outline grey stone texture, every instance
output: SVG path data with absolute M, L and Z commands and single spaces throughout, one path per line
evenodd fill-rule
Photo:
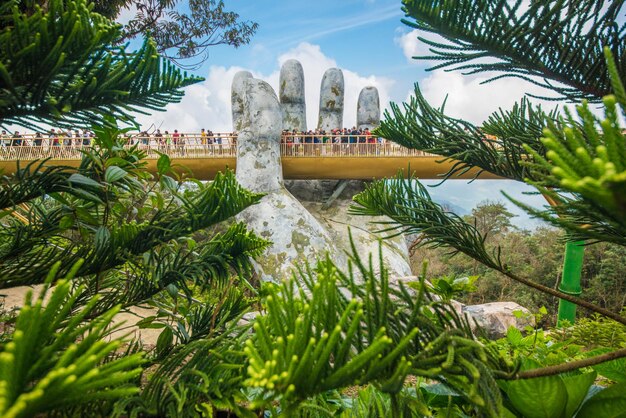
M 256 79 L 246 79 L 244 83 L 243 96 L 244 107 L 242 129 L 237 141 L 237 161 L 236 178 L 243 186 L 253 191 L 267 193 L 260 202 L 237 215 L 238 220 L 245 222 L 248 227 L 257 234 L 271 241 L 271 245 L 256 262 L 255 269 L 261 280 L 277 281 L 290 277 L 298 266 L 304 267 L 306 263 L 314 264 L 318 258 L 323 258 L 328 251 L 339 266 L 345 267 L 345 257 L 335 244 L 331 235 L 284 187 L 279 149 L 282 126 L 282 116 L 278 99 L 273 90 L 267 83 Z
M 380 125 L 380 102 L 377 87 L 369 86 L 362 89 L 359 95 L 357 107 L 357 128 L 362 129 L 368 128 L 370 130 Z
M 344 92 L 345 93 L 343 72 L 336 67 L 326 70 L 322 79 L 320 91 L 320 102 L 319 111 L 318 128 L 328 131 L 334 129 L 343 128 Z
M 242 96 L 243 112 L 241 127 L 237 140 L 237 165 L 236 176 L 239 183 L 248 189 L 255 192 L 269 192 L 283 188 L 282 165 L 280 155 L 280 137 L 282 129 L 282 118 L 278 100 L 271 86 L 262 80 L 247 77 L 243 82 Z
M 283 128 L 291 130 L 296 129 L 298 132 L 307 130 L 306 115 L 305 92 L 305 85 L 303 69 L 299 61 L 292 59 L 285 62 L 281 68 L 279 82 L 279 97 L 282 110 L 283 120 Z
M 371 254 L 374 270 L 379 272 L 379 247 L 382 252 L 382 259 L 391 276 L 396 277 L 411 276 L 407 244 L 403 237 L 399 236 L 381 241 L 381 235 L 375 232 L 381 227 L 374 222 L 384 220 L 380 217 L 359 216 L 351 215 L 347 211 L 353 203 L 352 196 L 364 190 L 365 182 L 361 181 L 349 181 L 348 185 L 327 210 L 322 207 L 325 198 L 331 194 L 336 181 L 316 180 L 294 180 L 285 182 L 286 187 L 321 224 L 330 234 L 335 242 L 342 250 L 350 252 L 350 234 L 359 256 L 366 264 Z
M 231 87 L 231 107 L 232 117 L 233 131 L 238 132 L 242 129 L 244 107 L 243 98 L 243 92 L 245 80 L 254 76 L 248 71 L 240 71 L 235 74 Z
M 514 302 L 492 302 L 478 305 L 468 305 L 463 307 L 462 311 L 466 314 L 482 329 L 489 338 L 494 339 L 498 339 L 505 336 L 509 327 L 513 326 L 523 331 L 525 327 L 534 325 L 534 319 L 529 310 Z M 520 311 L 524 314 L 520 316 L 514 315 L 514 311 Z

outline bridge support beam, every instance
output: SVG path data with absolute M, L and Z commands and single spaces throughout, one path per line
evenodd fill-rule
M 328 199 L 323 203 L 322 208 L 323 209 L 325 210 L 329 208 L 332 204 L 341 194 L 346 187 L 348 183 L 349 180 L 339 180 L 334 187 L 332 193 Z

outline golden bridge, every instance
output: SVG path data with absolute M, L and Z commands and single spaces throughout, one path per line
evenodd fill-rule
M 407 173 L 409 168 L 413 175 L 421 179 L 436 179 L 448 171 L 456 161 L 443 161 L 442 157 L 406 148 L 394 143 L 376 139 L 373 143 L 371 136 L 338 135 L 334 136 L 307 135 L 283 136 L 281 144 L 281 156 L 284 179 L 360 179 L 369 180 L 395 176 L 401 168 Z M 161 152 L 167 154 L 179 173 L 192 173 L 195 179 L 212 180 L 216 173 L 227 168 L 236 169 L 236 137 L 231 134 L 215 134 L 211 137 L 195 133 L 185 133 L 174 143 L 162 138 L 135 135 L 129 138 L 129 146 L 136 146 L 145 152 L 149 171 L 156 172 L 156 164 Z M 21 167 L 36 159 L 50 158 L 48 165 L 78 166 L 83 154 L 92 146 L 83 138 L 58 138 L 54 143 L 52 138 L 23 135 L 17 142 L 12 137 L 4 138 L 0 153 L 0 170 L 5 174 L 11 174 Z M 476 172 L 471 169 L 458 178 L 474 178 Z M 483 172 L 480 179 L 493 179 L 498 178 L 491 173 Z

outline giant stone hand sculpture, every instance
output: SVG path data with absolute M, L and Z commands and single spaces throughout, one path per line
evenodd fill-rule
M 252 230 L 273 243 L 255 267 L 262 280 L 275 281 L 289 277 L 297 266 L 304 266 L 305 262 L 314 264 L 317 258 L 325 257 L 326 252 L 332 253 L 335 261 L 340 265 L 345 265 L 345 257 L 333 241 L 332 237 L 328 232 L 302 205 L 284 186 L 280 153 L 280 144 L 283 119 L 279 102 L 273 89 L 265 81 L 243 76 L 239 76 L 240 83 L 233 83 L 232 95 L 243 98 L 243 114 L 240 133 L 237 142 L 237 161 L 236 178 L 243 186 L 253 191 L 267 193 L 260 202 L 237 215 Z
M 311 264 L 328 253 L 338 266 L 346 267 L 345 251 L 350 251 L 349 225 L 356 248 L 361 256 L 366 257 L 371 253 L 378 254 L 379 235 L 374 233 L 378 226 L 371 224 L 372 218 L 350 216 L 347 211 L 352 196 L 363 189 L 363 182 L 303 180 L 287 182 L 283 181 L 280 145 L 282 128 L 306 132 L 303 71 L 300 63 L 291 59 L 282 66 L 280 80 L 280 103 L 272 88 L 263 81 L 253 78 L 249 72 L 236 73 L 232 86 L 233 126 L 239 133 L 237 144 L 237 179 L 245 187 L 253 191 L 267 193 L 260 203 L 247 209 L 237 216 L 254 231 L 273 243 L 259 259 L 254 267 L 262 280 L 279 280 L 290 276 L 295 268 L 307 262 Z M 343 127 L 344 88 L 342 71 L 338 69 L 330 69 L 325 73 L 321 86 L 319 118 L 318 127 L 327 131 Z M 384 262 L 394 276 L 411 275 L 406 244 L 401 236 L 384 241 L 382 249 Z M 373 87 L 366 87 L 360 94 L 357 115 L 358 125 L 372 129 L 379 124 L 380 114 L 378 91 Z M 322 199 L 340 189 L 344 190 L 329 208 Z M 378 257 L 374 256 L 374 267 L 378 266 Z

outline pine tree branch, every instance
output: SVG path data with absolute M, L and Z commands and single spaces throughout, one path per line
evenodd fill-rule
M 408 25 L 426 33 L 433 32 L 443 36 L 447 42 L 429 42 L 431 55 L 415 58 L 441 61 L 434 68 L 448 68 L 464 70 L 472 74 L 488 71 L 502 72 L 508 75 L 528 79 L 558 94 L 559 98 L 574 101 L 585 99 L 596 101 L 610 92 L 610 83 L 604 63 L 602 48 L 607 45 L 616 56 L 622 80 L 626 80 L 626 57 L 623 46 L 623 38 L 626 31 L 626 24 L 618 25 L 618 17 L 623 15 L 624 1 L 568 0 L 549 2 L 515 2 L 483 0 L 467 0 L 452 2 L 441 0 L 403 0 L 403 9 L 408 17 L 412 17 L 416 21 L 402 20 Z M 485 57 L 497 60 L 484 62 Z
M 578 370 L 582 368 L 589 367 L 617 359 L 626 357 L 626 347 L 615 351 L 613 351 L 600 355 L 583 359 L 546 367 L 536 369 L 520 371 L 508 376 L 501 376 L 502 379 L 509 380 L 529 379 L 556 375 L 572 371 Z
M 182 204 L 156 211 L 148 222 L 135 222 L 108 226 L 88 225 L 96 231 L 92 242 L 88 243 L 73 239 L 69 232 L 62 234 L 63 228 L 59 229 L 59 222 L 52 223 L 52 229 L 48 228 L 53 214 L 56 220 L 69 212 L 59 214 L 53 209 L 50 214 L 43 212 L 33 213 L 39 221 L 33 225 L 43 225 L 38 229 L 25 228 L 29 234 L 15 234 L 21 224 L 3 225 L 3 234 L 16 240 L 0 254 L 0 288 L 41 282 L 44 276 L 43 272 L 58 260 L 64 261 L 60 271 L 65 271 L 79 259 L 87 259 L 92 262 L 83 265 L 77 273 L 78 278 L 100 273 L 125 263 L 131 257 L 137 257 L 150 250 L 173 239 L 193 233 L 224 221 L 259 200 L 261 195 L 249 192 L 241 187 L 236 181 L 232 171 L 225 174 L 219 173 L 212 183 L 205 185 L 199 190 L 186 197 L 182 194 L 172 197 L 171 201 L 180 200 Z M 241 235 L 246 231 L 240 227 L 227 233 L 229 243 L 219 242 L 209 243 L 206 249 L 219 253 L 219 249 L 232 248 L 233 253 L 246 249 L 248 245 L 244 238 L 251 242 L 256 242 L 256 236 Z M 42 238 L 42 232 L 55 232 L 56 237 L 46 236 Z
M 20 14 L 14 5 L 15 11 L 0 30 L 0 89 L 0 125 L 18 124 L 30 128 L 46 123 L 61 126 L 85 127 L 102 122 L 102 117 L 108 115 L 127 123 L 133 123 L 131 112 L 143 112 L 147 110 L 162 110 L 165 105 L 180 101 L 182 88 L 202 80 L 196 77 L 189 77 L 158 56 L 154 42 L 147 39 L 138 51 L 129 54 L 123 47 L 115 48 L 110 46 L 119 35 L 119 26 L 97 14 L 91 12 L 86 0 L 67 2 L 60 0 L 50 0 L 46 11 L 36 6 L 32 14 Z
M 545 286 L 514 274 L 502 261 L 499 247 L 489 252 L 485 245 L 486 236 L 481 235 L 475 227 L 468 224 L 455 214 L 445 212 L 441 206 L 433 202 L 425 188 L 414 178 L 404 179 L 400 173 L 396 179 L 373 182 L 365 190 L 353 198 L 357 205 L 350 208 L 350 213 L 360 215 L 379 216 L 383 215 L 389 217 L 391 221 L 377 222 L 385 227 L 380 232 L 392 232 L 393 236 L 405 233 L 420 233 L 429 238 L 422 243 L 428 247 L 448 247 L 465 254 L 488 267 L 501 272 L 511 279 L 545 293 L 571 302 L 577 305 L 610 318 L 618 322 L 626 325 L 626 318 L 579 298 Z
M 527 99 L 523 99 L 509 111 L 500 110 L 489 117 L 483 127 L 477 127 L 466 121 L 449 117 L 440 109 L 434 108 L 426 101 L 416 83 L 415 94 L 408 103 L 404 103 L 402 110 L 397 104 L 391 103 L 391 112 L 385 110 L 384 119 L 374 133 L 406 147 L 442 156 L 444 160 L 454 160 L 458 162 L 441 178 L 444 180 L 464 173 L 473 168 L 478 167 L 477 177 L 484 170 L 505 178 L 522 181 L 526 178 L 533 178 L 532 174 L 524 162 L 532 161 L 533 156 L 529 150 L 523 148 L 525 144 L 538 155 L 545 155 L 545 149 L 539 139 L 549 120 L 558 126 L 558 114 L 554 111 L 546 115 L 539 106 L 535 107 Z

